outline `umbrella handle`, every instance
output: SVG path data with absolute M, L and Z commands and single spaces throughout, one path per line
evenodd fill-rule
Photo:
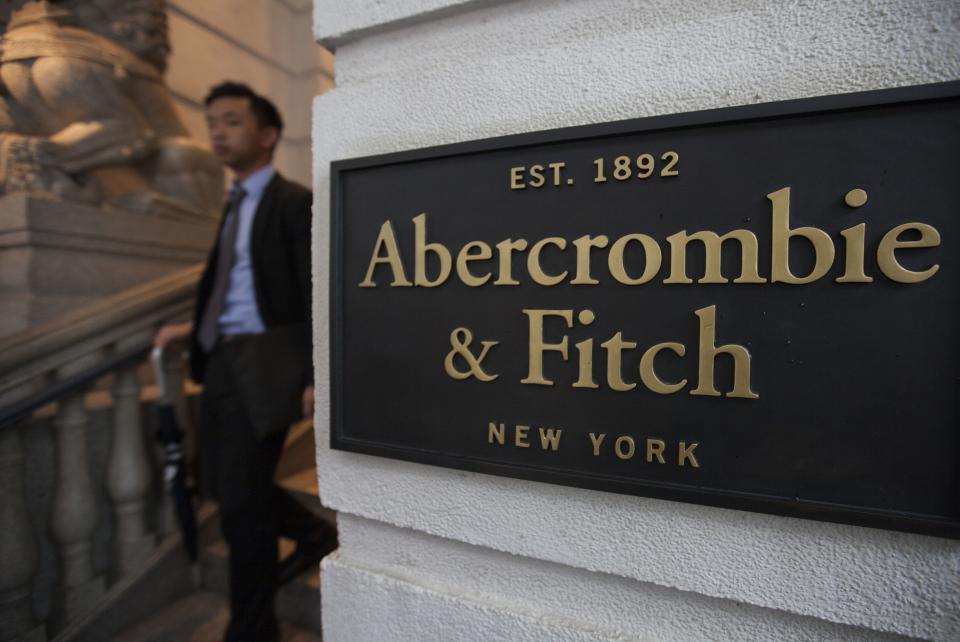
M 159 399 L 163 401 L 169 401 L 165 370 L 163 366 L 163 357 L 164 349 L 161 347 L 154 347 L 150 357 L 159 393 Z

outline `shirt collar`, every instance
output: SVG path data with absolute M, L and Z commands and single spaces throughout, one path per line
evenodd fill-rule
M 275 170 L 272 164 L 267 164 L 251 174 L 240 183 L 245 192 L 245 198 L 250 198 L 254 200 L 258 200 L 275 173 Z

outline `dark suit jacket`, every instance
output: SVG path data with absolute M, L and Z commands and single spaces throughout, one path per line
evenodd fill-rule
M 299 416 L 300 398 L 303 388 L 312 382 L 311 270 L 310 253 L 312 193 L 302 186 L 275 174 L 263 192 L 251 229 L 250 249 L 254 287 L 258 308 L 266 329 L 265 334 L 224 344 L 220 348 L 231 362 L 243 395 L 249 402 L 248 410 L 257 432 L 263 435 L 282 428 Z M 190 361 L 192 378 L 203 383 L 207 356 L 197 340 L 200 317 L 211 294 L 220 243 L 215 242 L 199 285 L 194 316 L 194 332 L 191 338 Z

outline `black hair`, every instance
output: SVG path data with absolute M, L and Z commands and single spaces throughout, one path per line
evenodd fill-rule
M 283 130 L 283 122 L 279 112 L 274 104 L 268 99 L 256 93 L 247 85 L 242 83 L 226 81 L 211 88 L 204 101 L 204 106 L 209 106 L 214 100 L 224 97 L 237 97 L 249 99 L 251 110 L 260 128 L 267 127 L 277 128 L 278 134 Z

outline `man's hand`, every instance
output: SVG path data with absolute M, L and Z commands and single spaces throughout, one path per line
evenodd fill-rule
M 302 398 L 302 410 L 304 419 L 312 419 L 314 411 L 314 386 L 310 385 L 305 388 Z
M 177 324 L 170 324 L 162 326 L 158 331 L 153 342 L 154 347 L 158 347 L 164 349 L 172 343 L 186 340 L 192 332 L 193 322 L 184 322 Z

